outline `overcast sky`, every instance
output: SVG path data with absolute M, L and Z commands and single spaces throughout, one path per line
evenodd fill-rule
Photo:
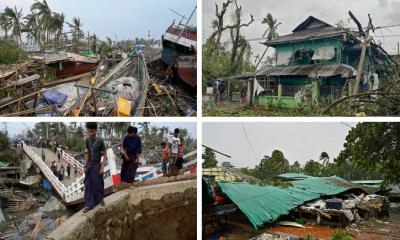
M 186 123 L 172 122 L 167 123 L 159 122 L 154 122 L 149 125 L 154 126 L 156 126 L 160 127 L 165 126 L 169 127 L 170 131 L 173 131 L 174 128 L 186 128 L 191 137 L 198 139 L 197 138 L 197 132 L 196 127 L 197 129 L 196 123 L 192 123 L 184 122 Z M 27 131 L 28 127 L 30 129 L 34 127 L 35 123 L 30 122 L 24 123 L 14 123 L 16 122 L 10 123 L 10 122 L 6 124 L 7 129 L 10 137 L 14 137 L 15 135 L 20 134 Z M 3 122 L 0 126 L 0 130 L 2 131 L 4 127 L 4 123 Z M 69 122 L 64 122 L 65 124 L 69 124 Z M 81 124 L 84 126 L 84 123 Z
M 286 35 L 291 33 L 293 29 L 309 16 L 313 16 L 332 25 L 341 20 L 346 21 L 349 17 L 348 12 L 350 9 L 364 26 L 368 23 L 368 13 L 370 13 L 375 27 L 400 24 L 400 0 L 303 0 L 238 0 L 238 4 L 242 5 L 243 17 L 243 22 L 248 22 L 250 19 L 250 13 L 254 15 L 255 22 L 248 27 L 243 29 L 242 34 L 248 39 L 260 38 L 266 29 L 265 25 L 261 24 L 262 19 L 270 12 L 281 24 L 278 28 L 279 35 Z M 219 10 L 225 0 L 203 0 L 203 40 L 207 38 L 212 31 L 211 23 L 215 18 L 215 3 L 219 3 Z M 376 31 L 374 35 L 386 35 L 387 38 L 375 37 L 375 41 L 381 41 L 388 52 L 393 53 L 397 52 L 397 44 L 400 40 L 399 36 L 393 37 L 393 35 L 400 35 L 400 27 L 395 27 Z M 261 55 L 265 48 L 259 41 L 250 41 L 254 52 Z M 231 4 L 225 18 L 225 24 L 229 24 L 232 18 L 231 16 L 235 7 Z M 352 27 L 357 27 L 354 23 L 350 22 Z M 392 34 L 392 37 L 387 36 Z M 269 53 L 271 55 L 272 49 Z
M 321 152 L 326 151 L 331 159 L 335 158 L 343 148 L 343 144 L 351 126 L 354 127 L 357 123 L 256 123 L 252 122 L 244 123 L 213 123 L 207 122 L 203 124 L 203 144 L 233 157 L 230 159 L 219 154 L 216 154 L 218 162 L 230 161 L 232 165 L 239 167 L 248 167 L 252 168 L 259 163 L 261 158 L 266 155 L 271 156 L 272 151 L 276 149 L 282 151 L 285 157 L 289 160 L 290 164 L 298 160 L 302 166 L 307 161 L 311 159 L 318 160 Z M 257 159 L 255 159 L 250 144 L 252 145 Z M 249 145 L 245 133 L 245 131 L 250 141 Z
M 58 12 L 63 12 L 66 16 L 66 21 L 69 22 L 74 17 L 80 17 L 85 33 L 88 31 L 95 33 L 103 39 L 109 37 L 115 40 L 115 33 L 119 40 L 124 39 L 132 39 L 139 37 L 147 38 L 147 32 L 150 31 L 153 38 L 158 40 L 175 18 L 178 21 L 182 18 L 168 9 L 170 8 L 186 16 L 190 15 L 196 5 L 196 0 L 170 0 L 166 1 L 154 0 L 146 0 L 144 1 L 136 0 L 47 0 L 48 4 L 53 11 Z M 26 14 L 34 0 L 0 0 L 0 10 L 3 10 L 6 6 L 13 7 L 15 4 L 18 8 L 22 8 Z M 192 25 L 196 25 L 196 13 L 191 22 Z

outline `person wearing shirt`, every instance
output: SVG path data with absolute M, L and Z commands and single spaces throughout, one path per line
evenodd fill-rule
M 138 129 L 132 126 L 127 127 L 127 134 L 123 140 L 123 159 L 124 159 L 121 170 L 121 182 L 133 183 L 135 178 L 136 172 L 139 165 L 139 159 L 142 149 L 141 138 L 137 135 Z
M 177 127 L 174 131 L 174 134 L 175 135 L 167 137 L 169 138 L 168 141 L 169 141 L 171 145 L 170 150 L 171 154 L 170 161 L 171 170 L 170 168 L 169 176 L 175 176 L 177 175 L 176 168 L 176 164 L 178 157 L 178 153 L 180 142 L 179 135 L 180 131 Z
M 106 160 L 106 150 L 104 140 L 101 138 L 97 137 L 97 123 L 91 122 L 86 123 L 86 128 L 88 133 L 88 137 L 85 142 L 87 151 L 86 158 L 85 170 L 84 187 L 84 191 L 85 207 L 82 211 L 85 213 L 92 209 L 100 204 L 103 206 L 105 205 L 103 200 L 104 196 L 104 182 L 102 174 L 100 170 L 102 165 L 102 156 Z

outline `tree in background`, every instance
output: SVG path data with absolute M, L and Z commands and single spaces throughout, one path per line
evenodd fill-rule
M 266 37 L 266 40 L 269 41 L 279 36 L 277 32 L 277 30 L 278 26 L 282 23 L 278 23 L 278 20 L 273 17 L 271 13 L 269 13 L 263 18 L 262 23 L 267 25 L 267 29 L 266 30 L 262 36 L 263 38 Z M 269 46 L 266 46 L 266 48 L 263 53 L 259 60 L 255 66 L 256 69 L 261 62 L 267 52 L 269 48 Z
M 283 173 L 288 172 L 289 168 L 289 161 L 285 158 L 283 153 L 279 150 L 274 150 L 271 155 L 272 156 L 264 156 L 259 165 L 256 165 L 253 176 L 262 179 L 270 179 L 275 177 Z
M 224 25 L 224 18 L 227 12 L 229 5 L 234 2 L 232 0 L 228 0 L 222 4 L 221 11 L 219 11 L 220 8 L 217 3 L 215 6 L 216 10 L 215 14 L 216 18 L 212 23 L 214 31 L 207 39 L 205 44 L 203 46 L 203 86 L 207 87 L 215 78 L 231 76 L 243 72 L 248 72 L 254 70 L 250 58 L 251 48 L 248 42 L 241 34 L 241 28 L 248 26 L 254 22 L 253 16 L 250 15 L 251 19 L 246 23 L 242 23 L 242 7 L 237 4 L 236 0 L 235 1 L 235 6 L 236 8 L 232 14 L 233 18 L 233 23 L 229 25 Z M 224 48 L 220 38 L 225 31 L 229 31 L 230 41 L 225 44 Z M 231 45 L 231 51 L 225 50 Z
M 205 168 L 216 167 L 218 163 L 218 160 L 217 162 L 216 157 L 214 151 L 211 149 L 206 147 L 205 150 L 204 154 L 202 154 L 202 158 L 204 161 L 202 166 Z
M 289 172 L 296 173 L 301 173 L 303 171 L 299 162 L 297 161 L 295 161 L 291 166 L 290 164 L 289 171 Z
M 310 160 L 306 162 L 303 170 L 306 175 L 315 176 L 321 176 L 321 171 L 323 166 L 321 166 L 321 164 L 316 161 L 315 161 L 312 159 L 310 159 Z
M 329 162 L 329 158 L 330 160 L 328 153 L 327 154 L 324 150 L 324 152 L 321 152 L 319 159 L 323 166 L 326 166 Z
M 387 183 L 400 183 L 400 124 L 393 122 L 378 122 L 376 123 L 360 123 L 354 128 L 352 128 L 346 138 L 346 142 L 343 149 L 335 160 L 336 163 L 344 169 L 351 179 L 362 177 L 362 179 L 382 179 Z M 353 176 L 359 172 L 360 176 Z
M 80 19 L 79 17 L 75 17 L 71 20 L 73 21 L 70 23 L 67 22 L 68 26 L 72 29 L 73 35 L 73 39 L 75 46 L 76 49 L 78 49 L 80 42 L 81 38 L 85 37 L 84 36 L 84 32 L 82 30 L 83 24 Z
M 21 20 L 23 15 L 22 13 L 22 9 L 18 10 L 15 6 L 14 8 L 6 7 L 3 12 L 2 15 L 4 15 L 0 18 L 5 18 L 6 25 L 8 21 L 8 23 L 11 31 L 11 35 L 17 44 L 17 45 L 22 46 L 22 24 Z

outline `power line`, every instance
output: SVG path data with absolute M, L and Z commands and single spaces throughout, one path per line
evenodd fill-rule
M 253 147 L 248 136 L 243 124 L 243 122 L 241 122 L 241 125 L 247 140 L 250 147 L 255 158 L 256 162 L 257 162 L 258 159 L 257 159 L 254 148 Z

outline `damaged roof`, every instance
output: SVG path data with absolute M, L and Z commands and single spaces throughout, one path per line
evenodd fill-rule
M 219 182 L 218 184 L 222 192 L 231 199 L 246 216 L 255 228 L 261 227 L 265 223 L 270 223 L 276 220 L 280 217 L 288 214 L 293 209 L 309 201 L 317 199 L 323 196 L 335 195 L 353 189 L 357 189 L 366 192 L 362 186 L 351 183 L 339 177 L 310 177 L 300 180 L 291 182 L 293 186 L 286 188 L 282 188 L 271 186 L 263 186 L 245 183 L 227 183 Z
M 327 65 L 319 64 L 312 64 L 308 65 L 303 65 L 283 66 L 267 67 L 259 70 L 255 72 L 255 76 L 307 76 L 312 78 L 317 77 L 327 77 L 340 75 L 342 78 L 353 77 L 355 70 L 352 66 L 344 64 L 331 64 Z
M 301 180 L 309 177 L 311 176 L 299 173 L 285 173 L 278 175 L 278 177 L 287 179 L 292 180 Z
M 215 182 L 216 181 L 233 182 L 239 180 L 231 171 L 222 169 L 221 167 L 215 167 L 211 168 L 203 168 L 202 173 L 203 176 L 212 176 L 215 178 Z
M 312 40 L 325 38 L 338 36 L 342 36 L 348 33 L 348 30 L 343 28 L 335 27 L 320 20 L 312 16 L 310 16 L 292 31 L 292 33 L 287 35 L 281 36 L 269 41 L 262 43 L 268 46 L 274 46 L 287 43 Z

